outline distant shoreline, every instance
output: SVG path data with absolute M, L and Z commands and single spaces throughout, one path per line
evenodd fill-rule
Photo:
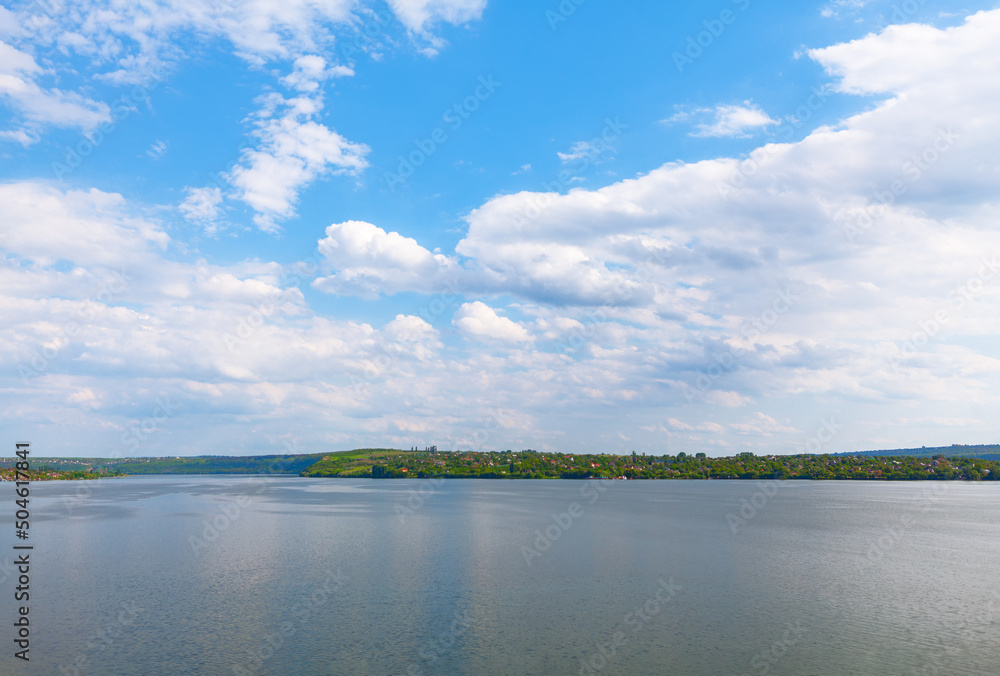
M 945 480 L 1000 481 L 1000 459 L 970 455 L 932 455 L 844 454 L 756 455 L 746 452 L 731 457 L 710 458 L 705 455 L 581 454 L 543 453 L 529 449 L 521 451 L 439 452 L 435 450 L 359 449 L 334 453 L 262 456 L 214 456 L 139 458 L 34 458 L 32 464 L 33 480 L 90 479 L 145 475 L 264 475 L 324 478 L 479 479 L 727 480 L 849 480 L 886 481 Z M 10 459 L 0 460 L 0 478 L 12 473 Z

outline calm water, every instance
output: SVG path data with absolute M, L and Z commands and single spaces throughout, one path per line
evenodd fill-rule
M 9 568 L 0 569 L 0 624 L 6 627 L 0 673 L 136 675 L 215 674 L 426 674 L 847 675 L 1000 674 L 1000 486 L 949 483 L 786 482 L 773 486 L 748 482 L 693 482 L 449 481 L 433 487 L 429 482 L 228 477 L 148 477 L 107 481 L 32 483 L 31 668 L 11 658 L 14 578 Z M 2 523 L 6 542 L 13 543 L 13 490 L 6 484 Z M 10 543 L 0 550 L 0 561 L 11 561 Z

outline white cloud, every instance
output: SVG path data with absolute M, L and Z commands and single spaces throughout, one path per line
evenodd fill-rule
M 354 174 L 367 167 L 368 146 L 351 142 L 316 120 L 323 108 L 322 99 L 303 96 L 287 99 L 276 93 L 262 98 L 263 107 L 254 118 L 256 128 L 253 134 L 259 142 L 259 147 L 245 151 L 238 166 L 230 172 L 230 181 L 236 189 L 236 196 L 257 212 L 253 221 L 264 231 L 278 230 L 278 221 L 293 216 L 300 190 L 325 174 Z
M 223 200 L 222 190 L 218 187 L 203 187 L 199 188 L 187 187 L 185 191 L 186 195 L 185 200 L 179 205 L 179 209 L 186 218 L 204 225 L 209 234 L 213 234 L 217 229 L 216 222 L 221 214 L 220 206 Z
M 480 18 L 488 0 L 388 0 L 390 7 L 413 38 L 419 38 L 418 43 L 422 42 L 424 46 L 420 48 L 420 52 L 429 57 L 436 56 L 445 45 L 445 41 L 433 32 L 434 25 L 443 22 L 455 24 L 462 24 Z
M 348 221 L 330 226 L 326 229 L 326 237 L 318 242 L 320 252 L 335 274 L 315 280 L 314 285 L 317 289 L 333 293 L 362 295 L 368 297 L 376 296 L 381 292 L 392 294 L 407 291 L 435 292 L 445 284 L 443 274 L 456 268 L 455 262 L 440 254 L 435 254 L 418 244 L 415 240 L 362 221 Z
M 496 196 L 471 213 L 454 257 L 433 252 L 415 240 L 358 220 L 331 224 L 320 246 L 328 267 L 315 286 L 336 293 L 435 293 L 454 275 L 464 296 L 436 314 L 399 306 L 384 326 L 321 317 L 295 288 L 312 278 L 283 279 L 284 267 L 272 262 L 246 261 L 225 265 L 169 260 L 170 242 L 162 227 L 119 195 L 23 183 L 0 185 L 4 216 L 0 281 L 0 357 L 10 375 L 48 350 L 55 354 L 7 410 L 12 417 L 76 420 L 73 441 L 112 442 L 164 392 L 191 410 L 173 437 L 154 440 L 143 451 L 228 452 L 233 443 L 277 447 L 290 428 L 318 447 L 439 442 L 442 448 L 470 439 L 496 409 L 514 423 L 499 424 L 489 446 L 606 450 L 620 441 L 606 423 L 612 415 L 640 446 L 657 447 L 657 430 L 671 431 L 676 449 L 712 445 L 787 451 L 808 439 L 827 410 L 852 421 L 830 450 L 871 446 L 863 440 L 891 436 L 914 445 L 994 434 L 1000 356 L 990 339 L 1000 333 L 1000 247 L 998 186 L 1000 67 L 1000 12 L 987 12 L 945 31 L 913 24 L 812 53 L 844 90 L 878 94 L 882 103 L 793 143 L 765 145 L 748 158 L 672 163 L 598 190 Z M 297 123 L 319 122 L 312 94 L 289 100 L 279 97 L 260 124 L 281 122 L 291 106 L 303 107 Z M 101 297 L 104 279 L 119 265 L 135 276 L 122 296 Z M 216 216 L 221 196 L 188 192 L 192 212 Z M 280 214 L 303 183 L 293 183 L 260 213 Z M 439 330 L 466 338 L 441 348 Z M 690 402 L 684 396 L 701 378 L 706 388 Z M 71 319 L 82 326 L 77 338 L 64 334 Z M 915 418 L 936 426 L 912 431 Z M 497 351 L 496 344 L 535 348 Z M 119 426 L 113 437 L 97 428 Z M 260 150 L 279 148 L 262 139 Z
M 829 73 L 837 77 L 837 89 L 846 93 L 865 94 L 893 93 L 899 98 L 917 95 L 928 100 L 947 91 L 954 97 L 959 93 L 947 90 L 947 86 L 986 86 L 988 92 L 996 90 L 988 74 L 978 68 L 996 61 L 989 52 L 1000 22 L 995 11 L 978 13 L 968 18 L 964 24 L 943 30 L 923 24 L 891 25 L 878 34 L 870 34 L 861 39 L 809 51 L 809 56 L 824 66 Z M 939 101 L 935 107 L 952 109 L 957 100 L 952 97 L 949 101 Z M 934 86 L 924 90 L 925 80 L 930 80 Z M 963 97 L 978 100 L 984 98 L 980 95 Z
M 161 247 L 167 242 L 155 224 L 141 222 L 121 196 L 94 191 L 64 192 L 30 183 L 0 185 L 0 200 L 14 209 L 6 216 L 0 250 L 7 265 L 0 266 L 0 359 L 5 366 L 6 390 L 20 392 L 5 408 L 9 415 L 24 420 L 61 420 L 58 431 L 28 422 L 25 433 L 52 449 L 71 454 L 84 447 L 131 455 L 196 454 L 211 446 L 214 452 L 258 452 L 282 450 L 289 439 L 323 446 L 381 442 L 404 446 L 415 443 L 459 444 L 476 430 L 472 418 L 506 406 L 508 382 L 476 404 L 463 400 L 472 382 L 481 380 L 481 363 L 442 358 L 438 331 L 417 315 L 401 314 L 380 329 L 361 322 L 329 320 L 310 311 L 296 285 L 309 277 L 270 262 L 248 261 L 221 266 L 168 260 Z M 127 430 L 151 415 L 160 400 L 169 400 L 175 409 L 140 445 L 123 442 Z M 521 431 L 533 424 L 529 413 L 515 412 L 501 426 L 515 429 L 504 440 L 531 446 Z M 425 411 L 435 411 L 432 426 Z
M 834 0 L 820 10 L 820 14 L 825 18 L 839 18 L 842 9 L 847 9 L 849 14 L 853 14 L 855 10 L 861 9 L 868 5 L 871 0 Z
M 606 127 L 603 134 L 588 141 L 581 141 L 573 143 L 568 152 L 557 152 L 557 156 L 564 165 L 572 164 L 577 166 L 573 169 L 582 170 L 593 164 L 599 164 L 614 152 L 614 136 L 610 127 Z
M 429 324 L 418 316 L 398 314 L 395 319 L 386 325 L 383 332 L 389 340 L 397 342 L 412 342 L 437 338 L 437 331 Z
M 92 0 L 68 11 L 49 14 L 39 3 L 25 5 L 15 13 L 4 8 L 0 18 L 0 36 L 30 36 L 35 46 L 46 51 L 46 58 L 70 70 L 72 57 L 86 58 L 94 79 L 123 86 L 161 81 L 185 55 L 175 42 L 177 36 L 194 34 L 206 38 L 222 38 L 253 67 L 261 67 L 277 61 L 292 62 L 292 71 L 281 82 L 304 95 L 316 95 L 325 79 L 354 75 L 351 66 L 332 63 L 336 34 L 355 22 L 356 0 L 258 0 L 254 2 L 220 3 L 209 0 L 153 0 L 141 3 L 122 3 L 111 0 Z M 0 41 L 0 100 L 6 99 L 22 119 L 20 126 L 0 131 L 0 138 L 27 145 L 37 140 L 40 126 L 49 125 L 78 128 L 87 133 L 111 118 L 109 106 L 77 92 L 43 87 L 38 80 L 46 74 L 30 55 Z M 272 147 L 243 158 L 254 165 L 244 179 L 243 195 L 258 213 L 258 225 L 274 230 L 277 221 L 288 216 L 298 187 L 322 171 L 296 150 L 285 152 Z M 463 23 L 480 17 L 487 0 L 392 0 L 393 9 L 407 28 L 430 42 L 426 52 L 435 53 L 444 43 L 429 32 L 435 22 Z M 352 160 L 367 153 L 363 145 L 350 143 L 315 120 L 300 119 L 283 132 L 265 127 L 259 130 L 266 144 L 277 133 L 272 145 L 315 144 L 326 159 L 320 163 L 354 171 L 364 166 Z M 261 179 L 274 179 L 277 188 L 266 192 Z
M 166 152 L 168 145 L 166 142 L 158 140 L 151 145 L 149 149 L 147 149 L 146 154 L 152 159 L 158 159 Z
M 399 314 L 390 322 L 383 327 L 382 334 L 384 341 L 384 353 L 397 361 L 403 361 L 410 358 L 423 362 L 436 358 L 442 345 L 437 330 L 422 318 L 416 316 Z
M 320 82 L 333 77 L 344 77 L 353 76 L 354 72 L 351 68 L 344 66 L 327 67 L 327 62 L 321 55 L 308 55 L 297 58 L 293 65 L 293 72 L 281 80 L 284 85 L 302 92 L 314 92 L 320 89 Z
M 0 131 L 0 138 L 5 138 L 18 143 L 25 147 L 31 145 L 39 140 L 38 136 L 26 129 L 22 129 L 8 130 Z
M 21 29 L 17 16 L 11 11 L 5 7 L 0 6 L 0 37 L 4 37 L 20 33 Z
M 63 192 L 41 183 L 23 182 L 0 184 L 0 201 L 4 206 L 3 248 L 40 265 L 50 265 L 60 260 L 73 261 L 82 265 L 117 267 L 139 263 L 150 259 L 152 250 L 164 250 L 170 242 L 169 237 L 157 224 L 129 211 L 121 195 L 102 192 L 95 189 Z
M 596 155 L 597 152 L 590 142 L 582 141 L 573 144 L 568 152 L 556 152 L 559 159 L 564 163 L 574 162 L 583 159 L 588 159 Z
M 488 0 L 389 0 L 389 4 L 400 20 L 409 30 L 419 33 L 435 22 L 445 22 L 455 24 L 465 23 L 480 18 Z
M 734 137 L 749 136 L 748 132 L 763 127 L 777 123 L 757 106 L 748 101 L 741 105 L 719 105 L 713 110 L 714 118 L 713 122 L 697 125 L 691 136 L 706 137 Z
M 257 67 L 277 60 L 292 61 L 308 54 L 331 53 L 338 31 L 352 23 L 358 4 L 355 0 L 257 0 L 253 2 L 220 3 L 209 0 L 154 0 L 142 3 L 121 3 L 110 0 L 93 0 L 74 10 L 48 17 L 38 6 L 28 6 L 19 12 L 21 23 L 30 27 L 40 40 L 91 59 L 96 65 L 112 67 L 103 76 L 119 84 L 134 84 L 151 72 L 162 71 L 182 55 L 172 42 L 179 34 L 192 33 L 227 40 L 236 54 Z M 480 17 L 487 0 L 392 0 L 391 7 L 405 27 L 430 41 L 432 53 L 443 43 L 428 32 L 437 22 L 464 23 Z M 330 71 L 337 76 L 349 74 L 347 67 L 333 66 Z
M 577 189 L 565 195 L 521 193 L 491 199 L 468 216 L 468 234 L 456 247 L 479 271 L 493 293 L 512 293 L 531 302 L 567 306 L 607 303 L 610 308 L 596 323 L 577 311 L 586 357 L 628 355 L 629 364 L 663 364 L 661 374 L 682 390 L 707 373 L 717 373 L 716 353 L 733 350 L 733 367 L 711 378 L 699 402 L 744 409 L 764 396 L 843 392 L 871 400 L 892 401 L 905 396 L 902 375 L 893 373 L 886 349 L 871 342 L 899 343 L 936 312 L 958 313 L 948 295 L 982 267 L 982 252 L 1000 252 L 1000 236 L 993 227 L 1000 174 L 993 159 L 1000 150 L 1000 126 L 995 124 L 1000 82 L 986 74 L 1000 67 L 1000 55 L 988 45 L 1000 35 L 1000 11 L 973 16 L 965 25 L 944 30 L 918 25 L 896 27 L 862 40 L 812 52 L 846 91 L 886 94 L 886 102 L 833 128 L 819 128 L 799 143 L 765 145 L 749 159 L 668 164 L 647 174 L 593 191 Z M 1000 299 L 999 285 L 962 307 L 961 331 L 1000 330 L 989 308 Z M 932 367 L 935 396 L 950 400 L 981 387 Z M 923 362 L 905 360 L 908 379 L 948 351 L 947 340 L 930 346 Z M 627 319 L 636 327 L 622 345 L 601 328 Z M 803 288 L 789 307 L 781 297 L 792 281 Z M 748 343 L 744 329 L 755 319 L 764 328 Z M 731 116 L 727 129 L 745 128 L 747 119 Z M 956 353 L 954 358 L 965 364 L 973 355 Z M 899 195 L 887 191 L 894 183 L 902 186 Z
M 256 142 L 255 147 L 245 150 L 234 168 L 228 173 L 227 178 L 233 189 L 224 195 L 218 188 L 188 189 L 188 196 L 180 208 L 187 217 L 205 222 L 214 233 L 220 199 L 226 197 L 241 200 L 255 211 L 254 223 L 267 233 L 279 231 L 280 221 L 294 217 L 300 191 L 326 175 L 357 174 L 367 168 L 368 146 L 350 141 L 320 122 L 324 106 L 321 84 L 326 79 L 354 74 L 350 69 L 338 66 L 330 67 L 322 56 L 312 54 L 296 58 L 291 74 L 282 79 L 283 84 L 301 93 L 290 99 L 273 92 L 257 99 L 261 107 L 250 119 L 254 127 L 251 133 Z
M 730 424 L 729 427 L 738 434 L 745 435 L 750 435 L 760 437 L 770 437 L 777 433 L 796 433 L 799 431 L 791 426 L 782 423 L 767 414 L 758 411 L 752 416 L 743 422 Z
M 38 125 L 47 124 L 63 127 L 77 128 L 85 132 L 92 131 L 101 123 L 110 119 L 110 109 L 107 104 L 91 100 L 74 92 L 65 92 L 58 89 L 45 89 L 35 81 L 45 73 L 32 56 L 0 40 L 0 100 L 6 100 L 17 112 L 27 125 L 27 129 L 6 130 L 3 135 L 26 145 L 36 138 L 28 131 Z
M 230 42 L 238 55 L 257 65 L 276 59 L 292 60 L 333 42 L 332 28 L 350 22 L 354 0 L 260 0 L 250 3 L 220 3 L 209 0 L 156 0 L 145 3 L 123 3 L 96 0 L 79 7 L 75 12 L 58 14 L 51 18 L 28 5 L 21 13 L 21 23 L 32 27 L 40 40 L 60 43 L 63 47 L 93 59 L 97 65 L 113 64 L 114 70 L 109 72 L 111 79 L 123 83 L 135 82 L 145 71 L 161 69 L 162 65 L 180 56 L 172 41 L 177 35 L 191 30 L 203 36 L 220 37 Z
M 513 343 L 524 343 L 533 341 L 532 336 L 522 325 L 507 318 L 498 315 L 494 309 L 479 301 L 464 303 L 455 314 L 453 324 L 466 338 L 477 340 L 483 340 Z
M 353 75 L 353 70 L 347 66 L 327 63 L 334 44 L 334 32 L 352 23 L 354 0 L 261 0 L 250 3 L 220 3 L 207 0 L 155 0 L 143 3 L 121 3 L 110 0 L 95 0 L 74 8 L 73 12 L 60 12 L 48 17 L 39 4 L 24 6 L 13 20 L 27 27 L 35 47 L 44 51 L 47 59 L 72 71 L 74 55 L 87 59 L 93 79 L 123 86 L 161 81 L 184 55 L 174 40 L 181 34 L 227 39 L 236 53 L 257 68 L 274 61 L 292 62 L 293 70 L 284 80 L 285 85 L 307 94 L 314 94 L 324 79 Z M 86 133 L 111 116 L 109 107 L 77 93 L 43 88 L 36 80 L 44 74 L 30 56 L 0 41 L 0 98 L 9 98 L 26 121 L 34 125 L 49 124 L 81 128 Z M 302 120 L 304 128 L 291 136 L 317 143 L 328 152 L 338 144 L 346 154 L 359 149 L 332 133 L 323 134 Z M 274 227 L 275 214 L 260 216 L 264 227 Z M 284 165 L 278 174 L 288 174 L 290 161 L 287 156 L 276 161 Z M 15 139 L 24 144 L 32 136 L 21 134 Z M 5 14 L 5 24 L 12 18 Z

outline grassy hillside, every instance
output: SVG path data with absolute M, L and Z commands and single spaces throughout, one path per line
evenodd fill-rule
M 433 454 L 421 451 L 405 451 L 394 449 L 356 449 L 349 451 L 337 452 L 323 455 L 321 459 L 302 471 L 303 476 L 320 477 L 372 477 L 372 469 L 374 465 L 401 467 L 418 462 L 426 462 Z

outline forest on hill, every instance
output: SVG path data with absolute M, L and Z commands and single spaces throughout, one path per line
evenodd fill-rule
M 944 480 L 953 479 L 979 481 L 1000 479 L 1000 462 L 980 458 L 935 456 L 927 458 L 896 456 L 768 455 L 764 457 L 745 452 L 729 458 L 708 458 L 703 452 L 692 456 L 681 452 L 677 456 L 587 454 L 577 455 L 538 452 L 533 450 L 494 452 L 439 452 L 401 451 L 390 449 L 366 449 L 327 455 L 303 472 L 303 476 L 322 477 L 549 479 L 621 478 L 626 479 L 777 479 Z
M 544 453 L 530 449 L 518 451 L 409 451 L 382 448 L 296 455 L 121 458 L 32 458 L 33 479 L 88 479 L 127 475 L 205 474 L 276 474 L 314 477 L 403 478 L 562 479 L 612 478 L 617 479 L 756 479 L 955 480 L 992 481 L 1000 478 L 1000 458 L 939 453 L 917 456 L 883 452 L 812 455 L 756 455 L 747 451 L 731 457 L 711 458 L 702 453 L 669 455 Z M 0 479 L 12 473 L 13 459 L 0 460 Z

